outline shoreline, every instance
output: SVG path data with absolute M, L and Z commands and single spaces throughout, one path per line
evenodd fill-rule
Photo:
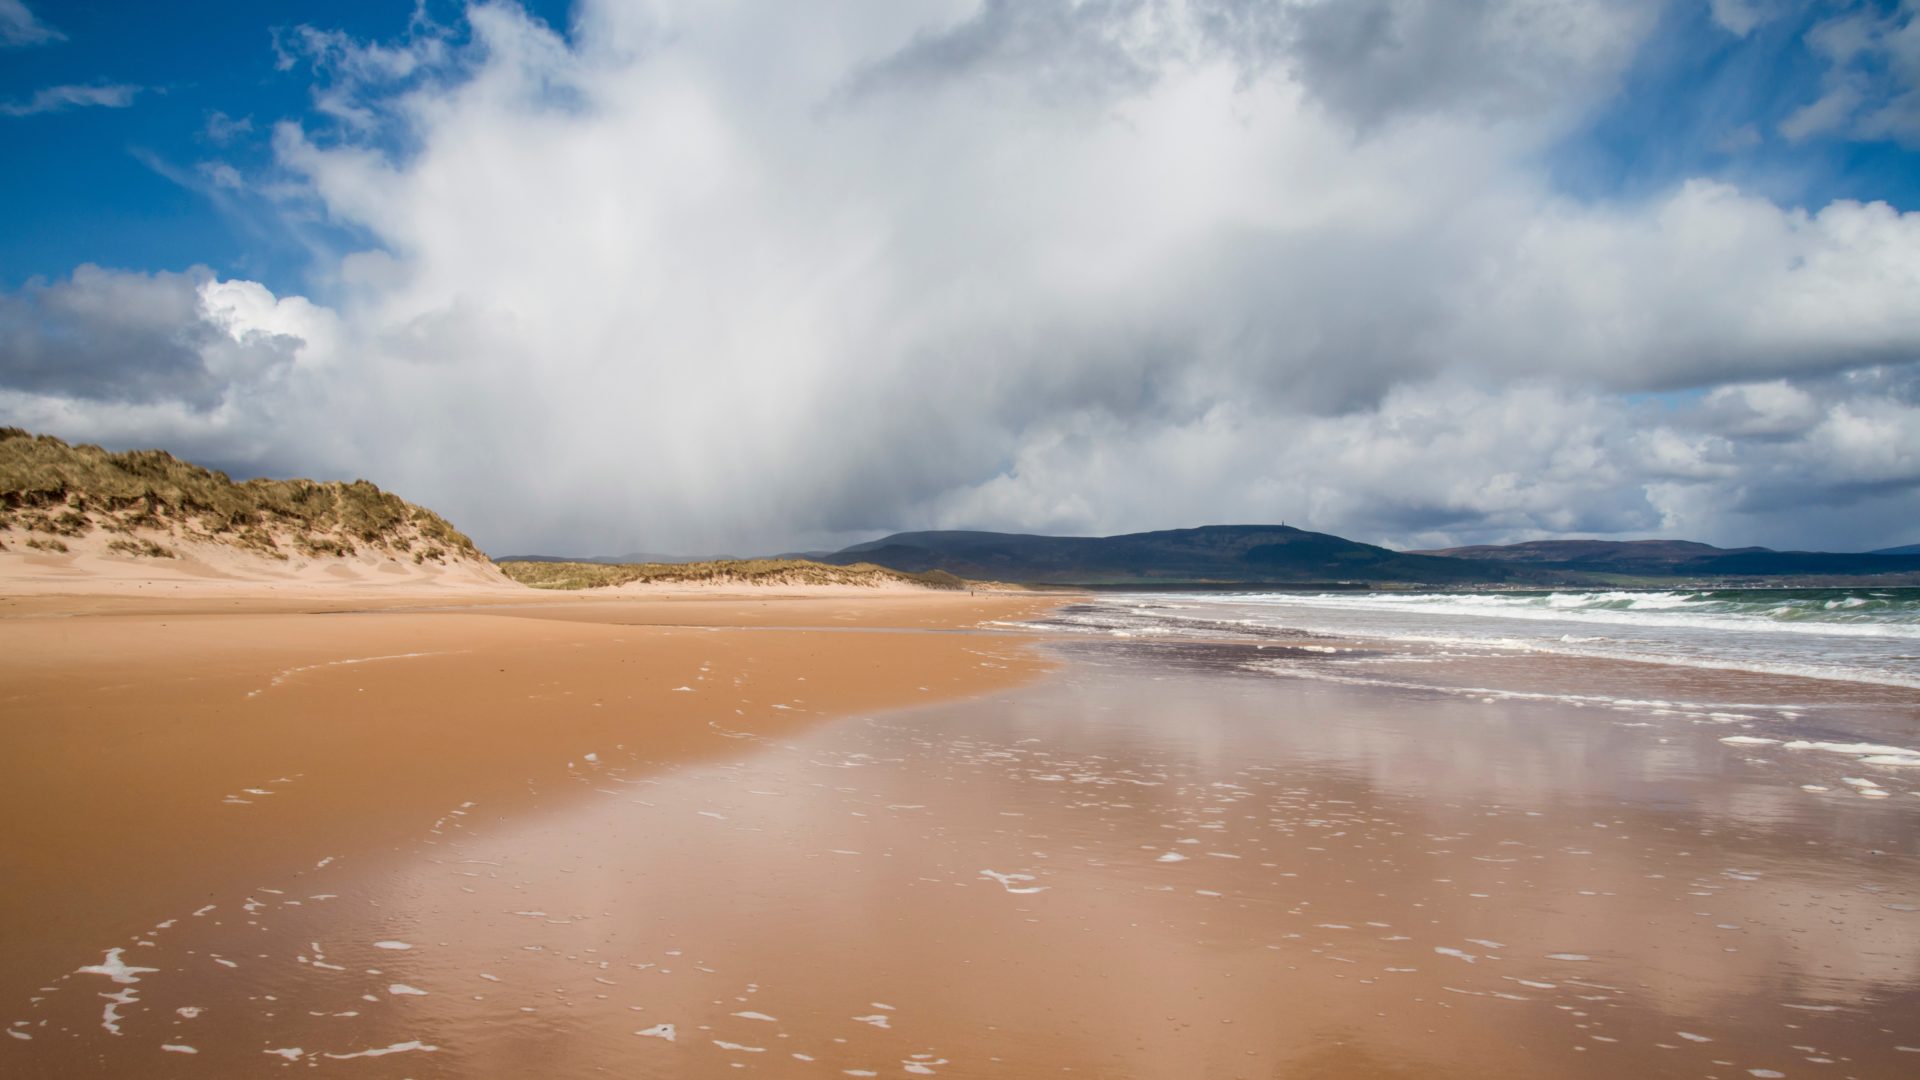
M 574 759 L 554 800 L 443 805 L 409 843 L 255 883 L 147 929 L 117 960 L 154 970 L 123 986 L 93 973 L 67 975 L 28 1017 L 53 1023 L 13 1051 L 26 1063 L 66 1061 L 60 1033 L 124 1071 L 183 1076 L 315 1065 L 356 1076 L 683 1075 L 874 1075 L 1345 1076 L 1895 1076 L 1920 1053 L 1917 859 L 1906 802 L 1805 795 L 1750 752 L 1681 716 L 1599 714 L 1548 701 L 1436 697 L 1388 687 L 1325 684 L 1135 652 L 1118 642 L 1049 638 L 1041 648 L 1054 673 L 982 695 L 854 712 L 839 721 L 748 733 L 712 757 Z M 117 1038 L 101 1031 L 109 993 L 120 994 Z M 983 650 L 990 634 L 952 638 Z
M 1782 681 L 1537 655 L 1487 659 L 1320 637 L 1231 641 L 1044 631 L 1067 598 L 929 594 L 791 597 L 756 594 L 305 613 L 153 610 L 0 621 L 0 686 L 39 699 L 89 736 L 53 762 L 64 792 L 16 766 L 0 799 L 63 882 L 20 878 L 31 902 L 0 896 L 11 956 L 5 1065 L 18 1074 L 256 1075 L 265 1067 L 319 1067 L 359 1076 L 698 1075 L 1191 1076 L 1895 1076 L 1920 1053 L 1920 854 L 1906 777 L 1844 745 L 1799 748 L 1775 736 L 1846 704 L 1844 687 L 1808 684 L 1745 717 L 1674 705 L 1657 686 L 1781 690 Z M 61 747 L 8 731 L 7 761 L 45 761 Z M 1315 677 L 1360 669 L 1410 685 Z M 200 791 L 211 778 L 246 774 L 248 786 Z M 1637 688 L 1596 706 L 1564 697 Z
M 862 711 L 984 693 L 1036 677 L 1046 665 L 1010 635 L 950 633 L 990 619 L 1024 616 L 1052 605 L 1031 597 L 970 597 L 965 594 L 629 596 L 572 600 L 521 589 L 507 604 L 491 594 L 415 611 L 333 606 L 363 599 L 326 594 L 285 599 L 208 597 L 186 604 L 112 595 L 92 604 L 45 598 L 30 617 L 0 618 L 0 697 L 13 721 L 0 729 L 0 811 L 17 825 L 6 855 L 9 888 L 0 900 L 8 957 L 5 997 L 18 1006 L 53 977 L 219 895 L 410 844 L 424 826 L 471 802 L 508 816 L 571 798 L 584 761 L 659 769 L 737 752 L 741 736 L 786 736 Z

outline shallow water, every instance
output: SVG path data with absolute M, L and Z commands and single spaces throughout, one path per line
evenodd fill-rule
M 81 970 L 53 979 L 42 1002 L 14 1003 L 18 1075 L 84 1070 L 130 1075 L 256 1074 L 286 1066 L 362 1075 L 767 1075 L 1434 1076 L 1912 1076 L 1920 1056 L 1920 807 L 1898 769 L 1834 751 L 1724 741 L 1786 717 L 1728 722 L 1655 703 L 1578 707 L 1561 695 L 1501 696 L 1300 676 L 1301 666 L 1346 654 L 1302 651 L 1265 670 L 1256 645 L 1087 641 L 1055 645 L 1066 666 L 1036 685 L 990 698 L 846 720 L 793 739 L 744 738 L 734 760 L 676 767 L 628 751 L 575 762 L 572 795 L 535 814 L 453 804 L 406 850 L 327 865 L 183 912 L 156 912 L 156 930 L 84 965 L 150 967 L 129 977 Z M 1897 725 L 1899 701 L 1859 706 Z M 1581 682 L 1586 668 L 1535 677 Z M 1881 784 L 1877 798 L 1840 776 Z

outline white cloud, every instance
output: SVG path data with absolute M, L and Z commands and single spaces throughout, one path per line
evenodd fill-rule
M 1577 113 L 1607 92 L 1650 24 L 1638 4 L 1573 12 L 1537 2 L 1490 3 L 1443 43 L 1406 37 L 1437 17 L 1422 3 L 1374 3 L 1375 23 L 1309 31 L 1332 14 L 1309 4 L 1275 25 L 1251 5 L 1111 3 L 958 6 L 934 18 L 901 6 L 584 5 L 569 43 L 508 5 L 474 8 L 471 45 L 435 26 L 379 47 L 321 33 L 282 45 L 316 62 L 325 125 L 280 125 L 272 137 L 291 216 L 317 213 L 370 239 L 366 250 L 316 266 L 316 303 L 208 276 L 182 294 L 175 379 L 117 397 L 56 367 L 0 368 L 0 410 L 78 437 L 161 442 L 230 463 L 370 478 L 437 507 L 497 550 L 767 550 L 931 525 L 1107 531 L 1228 520 L 1283 520 L 1378 540 L 1422 544 L 1555 533 L 1691 534 L 1705 539 L 1879 545 L 1920 515 L 1907 441 L 1920 336 L 1920 215 L 1845 201 L 1807 212 L 1703 180 L 1630 203 L 1577 203 L 1552 191 L 1534 163 Z M 1822 489 L 1832 509 L 1815 520 L 1755 508 Z M 1371 88 L 1346 78 L 1328 58 L 1350 53 L 1382 75 Z M 1670 410 L 1621 396 L 1691 389 L 1701 401 Z M 47 304 L 14 300 L 26 341 Z M 103 291 L 123 283 L 78 275 L 67 287 Z M 1540 56 L 1570 72 L 1549 87 Z
M 1760 146 L 1764 140 L 1757 127 L 1751 123 L 1745 123 L 1729 129 L 1713 143 L 1714 149 L 1724 154 L 1734 155 L 1744 153 Z
M 1714 21 L 1736 36 L 1744 37 L 1761 25 L 1783 14 L 1788 8 L 1787 0 L 1707 0 Z
M 215 144 L 224 146 L 253 131 L 253 122 L 250 116 L 235 118 L 221 111 L 216 110 L 208 114 L 203 130 L 206 138 Z
M 38 20 L 21 0 L 0 0 L 0 47 L 17 47 L 44 44 L 65 40 L 65 35 Z
M 0 102 L 0 115 L 19 117 L 86 107 L 124 108 L 132 104 L 141 87 L 122 84 L 96 84 L 92 85 L 62 85 L 40 89 L 24 101 Z
M 1816 25 L 1806 34 L 1809 47 L 1828 64 L 1820 97 L 1791 114 L 1781 125 L 1782 135 L 1795 140 L 1815 135 L 1841 134 L 1855 139 L 1896 141 L 1908 147 L 1920 147 L 1920 7 L 1915 0 L 1902 0 L 1897 7 L 1885 10 L 1861 4 Z
M 1830 133 L 1843 129 L 1864 101 L 1865 96 L 1859 87 L 1847 80 L 1829 80 L 1830 84 L 1817 99 L 1789 114 L 1779 125 L 1780 135 L 1795 141 Z

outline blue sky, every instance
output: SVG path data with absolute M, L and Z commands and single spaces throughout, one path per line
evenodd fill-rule
M 1912 0 L 1490 0 L 1466 7 L 1437 0 L 930 0 L 925 4 L 720 5 L 686 2 L 73 4 L 0 1 L 0 420 L 115 445 L 163 445 L 243 474 L 366 476 L 445 511 L 496 548 L 688 551 L 814 547 L 914 526 L 1088 532 L 1282 518 L 1369 540 L 1415 546 L 1570 535 L 1659 536 L 1836 548 L 1906 543 L 1920 512 L 1920 213 L 1920 31 Z M 530 458 L 629 498 L 589 506 Z M 501 490 L 537 513 L 501 511 Z
M 1807 46 L 1806 31 L 1832 15 L 1833 5 L 1810 3 L 1783 7 L 1783 14 L 1739 36 L 1716 22 L 1707 3 L 1667 5 L 1658 24 L 1613 93 L 1552 154 L 1552 175 L 1565 190 L 1587 198 L 1631 198 L 1654 192 L 1692 175 L 1721 177 L 1764 192 L 1778 201 L 1817 206 L 1838 198 L 1887 201 L 1905 210 L 1920 206 L 1920 148 L 1885 139 L 1860 140 L 1836 131 L 1793 140 L 1781 134 L 1781 122 L 1820 96 L 1828 65 Z
M 204 0 L 189 9 L 144 3 L 34 4 L 31 11 L 64 39 L 5 52 L 0 71 L 0 101 L 29 103 L 37 91 L 56 86 L 137 87 L 126 107 L 75 107 L 1 120 L 10 151 L 0 173 L 0 287 L 16 287 L 29 276 L 59 276 L 83 261 L 116 267 L 182 269 L 197 262 L 285 289 L 305 284 L 307 249 L 282 223 L 252 212 L 244 198 L 215 198 L 200 166 L 219 161 L 253 173 L 271 168 L 268 133 L 283 118 L 312 121 L 313 70 L 304 62 L 283 68 L 275 36 L 303 24 L 375 41 L 402 37 L 415 16 L 403 3 Z M 1920 206 L 1920 147 L 1828 134 L 1795 141 L 1780 136 L 1777 126 L 1793 111 L 1818 98 L 1825 64 L 1808 49 L 1804 34 L 1832 5 L 1807 4 L 1740 37 L 1715 22 L 1706 3 L 1676 3 L 1667 8 L 1617 89 L 1548 152 L 1547 170 L 1562 190 L 1584 199 L 1639 199 L 1692 175 L 1725 177 L 1789 203 L 1819 205 L 1834 199 L 1885 200 L 1905 210 Z M 569 25 L 567 2 L 527 3 L 534 15 L 563 33 Z M 458 28 L 460 4 L 427 4 L 420 13 Z M 216 115 L 251 126 L 221 139 L 208 134 Z
M 0 119 L 8 149 L 0 174 L 0 288 L 16 287 L 30 276 L 58 277 L 84 261 L 120 268 L 182 269 L 197 263 L 285 288 L 297 287 L 308 274 L 307 249 L 281 222 L 260 214 L 241 196 L 218 197 L 200 167 L 224 162 L 252 174 L 271 169 L 270 131 L 278 120 L 311 118 L 314 72 L 305 62 L 284 66 L 275 38 L 304 24 L 372 41 L 404 36 L 416 14 L 406 3 L 201 0 L 186 6 L 120 1 L 69 4 L 37 2 L 28 9 L 60 38 L 0 52 L 0 101 L 29 105 L 38 91 L 63 86 L 132 88 L 127 105 L 71 107 Z M 419 13 L 459 25 L 460 4 L 427 4 Z M 526 5 L 565 29 L 565 2 Z

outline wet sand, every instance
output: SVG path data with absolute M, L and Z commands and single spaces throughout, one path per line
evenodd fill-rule
M 10 1075 L 260 1075 L 292 1067 L 352 1076 L 1464 1076 L 1905 1077 L 1920 1064 L 1920 798 L 1803 781 L 1830 758 L 1723 740 L 1748 724 L 1645 703 L 1583 709 L 1560 700 L 1342 682 L 1250 666 L 1245 647 L 1137 645 L 936 632 L 986 615 L 802 609 L 811 631 L 772 629 L 776 614 L 687 604 L 694 611 L 586 609 L 307 617 L 367 620 L 352 643 L 419 652 L 430 621 L 449 618 L 476 652 L 310 669 L 273 684 L 279 633 L 233 631 L 231 668 L 188 664 L 194 645 L 104 695 L 168 686 L 222 732 L 156 768 L 101 765 L 51 744 L 6 749 L 51 755 L 92 797 L 122 801 L 84 826 L 50 823 L 24 775 L 9 777 L 12 818 L 66 831 L 35 850 L 123 922 L 65 914 L 57 900 L 7 911 L 10 955 L 43 958 L 9 970 Z M 218 793 L 151 778 L 231 756 L 261 768 L 254 796 L 228 765 Z M 27 673 L 71 694 L 69 722 L 88 722 L 73 680 L 8 652 L 10 696 Z M 261 745 L 298 744 L 281 772 L 231 746 L 262 723 Z M 1789 680 L 1733 687 L 1819 699 L 1821 684 Z M 1539 683 L 1587 682 L 1593 671 L 1540 669 Z M 188 739 L 181 716 L 147 750 Z M 195 826 L 168 833 L 167 797 Z M 706 623 L 760 619 L 762 628 L 711 629 Z M 909 632 L 847 631 L 866 620 Z M 645 653 L 647 675 L 616 669 Z
M 1 997 L 22 1017 L 41 987 L 112 945 L 132 947 L 141 930 L 212 904 L 230 910 L 256 887 L 299 887 L 390 852 L 411 851 L 477 804 L 501 816 L 567 801 L 581 770 L 617 760 L 632 768 L 733 755 L 751 734 L 793 731 L 851 711 L 977 692 L 1028 678 L 1038 663 L 998 637 L 943 632 L 1036 610 L 1034 599 L 923 593 L 752 598 L 673 596 L 653 601 L 547 598 L 521 590 L 517 597 L 482 596 L 485 606 L 427 610 L 345 610 L 361 597 L 325 592 L 297 596 L 228 596 L 78 598 L 63 617 L 60 597 L 20 600 L 0 629 L 0 809 L 10 833 L 0 852 Z M 82 1056 L 14 1036 L 0 1074 L 54 1074 L 93 1059 L 76 1039 L 61 1040 Z M 377 605 L 431 606 L 436 596 L 373 597 Z

